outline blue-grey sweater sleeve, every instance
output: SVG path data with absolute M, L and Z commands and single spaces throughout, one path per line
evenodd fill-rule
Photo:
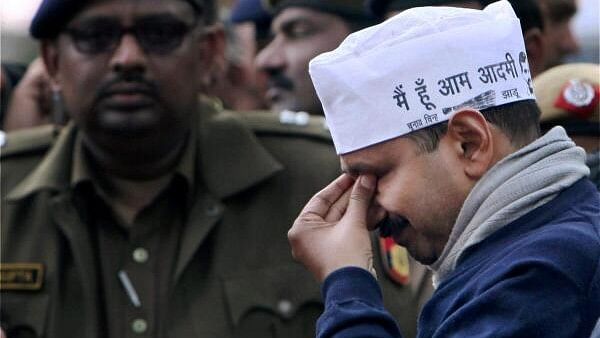
M 394 319 L 384 308 L 381 290 L 374 277 L 366 270 L 356 267 L 348 267 L 337 270 L 327 277 L 322 287 L 322 291 L 325 302 L 325 310 L 317 322 L 317 338 L 324 338 L 330 337 L 343 338 L 358 337 L 362 338 L 371 337 L 383 338 L 392 337 L 401 337 L 400 331 Z

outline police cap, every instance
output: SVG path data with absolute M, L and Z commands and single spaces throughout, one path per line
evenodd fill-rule
M 38 9 L 30 25 L 30 32 L 31 36 L 37 39 L 43 39 L 52 38 L 59 34 L 66 24 L 82 9 L 92 1 L 89 0 L 43 0 Z M 215 15 L 214 0 L 184 0 L 191 4 L 198 12 L 202 13 L 206 22 L 213 22 Z
M 588 63 L 573 63 L 552 67 L 534 78 L 534 85 L 537 101 L 541 111 L 540 122 L 543 132 L 557 125 L 563 126 L 570 135 L 593 136 L 600 136 L 600 65 Z
M 258 38 L 267 38 L 269 33 L 272 17 L 270 12 L 266 10 L 262 0 L 238 0 L 232 9 L 229 21 L 235 24 L 250 22 L 254 23 Z
M 400 11 L 415 7 L 434 6 L 442 6 L 450 4 L 455 4 L 458 0 L 367 0 L 366 4 L 368 9 L 375 17 L 381 18 L 385 16 L 387 12 L 392 11 Z
M 375 18 L 366 9 L 364 5 L 364 0 L 264 0 L 275 16 L 282 10 L 289 7 L 306 7 L 340 16 L 346 21 L 360 24 L 364 23 L 363 27 L 375 23 Z
M 263 4 L 261 0 L 238 0 L 232 9 L 230 18 L 231 22 L 235 23 L 250 22 L 260 22 L 271 19 L 270 13 L 265 9 Z

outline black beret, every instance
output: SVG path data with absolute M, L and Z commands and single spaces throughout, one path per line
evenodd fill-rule
M 456 3 L 458 0 L 367 0 L 366 4 L 371 13 L 375 16 L 381 18 L 385 16 L 387 12 L 397 10 L 404 10 L 415 7 L 432 6 L 441 6 L 446 5 L 450 3 Z
M 256 30 L 257 39 L 267 39 L 269 36 L 272 17 L 271 13 L 267 10 L 262 0 L 238 0 L 236 4 L 232 9 L 229 20 L 231 23 L 236 24 L 248 22 L 253 22 Z
M 238 0 L 236 4 L 232 9 L 230 17 L 230 21 L 234 23 L 251 22 L 271 21 L 271 14 L 265 9 L 261 0 Z
M 91 2 L 88 0 L 43 0 L 34 16 L 30 26 L 30 32 L 31 36 L 37 39 L 41 39 L 52 38 L 59 34 L 66 24 L 86 5 Z M 195 9 L 201 9 L 206 1 L 202 0 L 187 0 Z
M 374 23 L 374 17 L 366 9 L 364 5 L 364 0 L 265 0 L 275 14 L 288 7 L 306 7 L 340 16 L 347 21 L 360 23 L 363 22 Z

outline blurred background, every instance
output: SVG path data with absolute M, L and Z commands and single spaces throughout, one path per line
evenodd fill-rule
M 0 5 L 0 58 L 2 62 L 12 62 L 29 63 L 37 54 L 37 46 L 33 40 L 29 38 L 28 31 L 29 23 L 41 0 L 1 0 Z M 570 56 L 566 61 L 573 62 L 586 62 L 599 63 L 600 18 L 600 0 L 578 0 L 579 9 L 573 21 L 573 28 L 581 47 L 580 52 L 576 55 Z M 236 0 L 219 0 L 222 18 L 227 17 L 230 9 Z

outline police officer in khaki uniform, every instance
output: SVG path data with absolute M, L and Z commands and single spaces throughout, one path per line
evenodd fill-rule
M 72 122 L 60 131 L 50 126 L 8 134 L 2 149 L 2 205 L 1 326 L 8 337 L 313 337 L 315 320 L 322 309 L 318 284 L 292 260 L 286 238 L 287 229 L 309 196 L 339 173 L 339 166 L 321 119 L 278 119 L 269 114 L 239 115 L 215 112 L 211 104 L 198 105 L 197 91 L 211 63 L 218 34 L 206 27 L 214 17 L 212 0 L 126 0 L 84 1 L 44 0 L 31 26 L 32 35 L 41 40 L 42 55 L 54 85 L 61 90 L 64 105 Z M 409 290 L 401 287 L 393 300 L 404 299 L 394 310 L 414 326 L 416 319 Z

